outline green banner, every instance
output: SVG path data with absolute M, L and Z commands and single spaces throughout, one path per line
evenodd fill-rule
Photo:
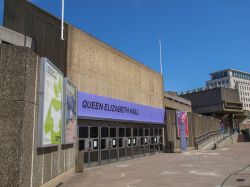
M 62 129 L 63 111 L 63 74 L 52 65 L 48 60 L 44 58 L 41 69 L 42 71 L 40 79 L 40 83 L 42 83 L 42 93 L 40 101 L 40 114 L 42 114 L 42 118 L 41 118 L 39 131 L 41 139 L 40 142 L 40 146 L 47 146 L 61 144 Z

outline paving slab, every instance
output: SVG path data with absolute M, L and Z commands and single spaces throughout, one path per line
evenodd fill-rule
M 164 187 L 168 186 L 173 187 L 235 187 L 239 186 L 244 187 L 250 186 L 250 168 L 248 167 L 250 164 L 250 142 L 245 143 L 237 143 L 229 147 L 218 149 L 220 150 L 198 151 L 193 151 L 182 153 L 165 153 L 117 163 L 88 169 L 84 170 L 84 173 L 76 174 L 64 182 L 60 187 L 139 187 Z

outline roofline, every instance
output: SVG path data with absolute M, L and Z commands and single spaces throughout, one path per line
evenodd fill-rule
M 177 99 L 175 100 L 179 102 L 179 103 L 191 106 L 192 105 L 191 101 L 178 95 L 171 95 L 173 94 L 166 92 L 168 91 L 164 91 L 164 97 L 168 97 L 173 99 Z
M 138 60 L 134 59 L 136 58 L 131 57 L 127 54 L 105 42 L 89 33 L 78 27 L 73 25 L 74 24 L 68 23 L 68 22 L 64 20 L 64 24 L 66 24 L 66 25 L 74 28 L 79 30 L 95 40 L 96 41 L 100 43 L 105 47 L 112 51 L 114 51 L 116 52 L 124 58 L 128 60 L 130 60 L 148 70 L 161 76 L 162 76 L 160 72 L 158 72 L 150 67 L 142 63 Z M 31 6 L 32 6 L 40 11 L 41 11 L 46 14 L 47 14 L 57 20 L 61 21 L 61 19 L 57 16 L 56 16 L 49 12 L 45 10 L 33 3 L 29 1 L 27 3 L 31 4 Z
M 236 90 L 236 89 L 225 87 L 213 87 L 215 88 L 201 90 L 193 92 L 192 91 L 189 93 L 182 94 L 181 96 L 193 94 L 203 92 L 209 91 L 217 89 L 225 89 Z
M 250 73 L 242 71 L 236 69 L 232 69 L 228 68 L 229 69 L 226 69 L 214 72 L 209 74 L 209 75 L 213 75 L 213 74 L 225 71 L 233 71 L 242 73 L 250 75 Z

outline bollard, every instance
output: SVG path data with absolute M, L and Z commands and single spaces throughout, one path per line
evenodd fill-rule
M 78 173 L 83 173 L 84 167 L 84 151 L 82 150 L 80 151 L 79 151 L 76 159 L 75 172 Z

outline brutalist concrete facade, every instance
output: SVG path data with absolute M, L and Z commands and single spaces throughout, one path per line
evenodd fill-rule
M 171 92 L 164 92 L 164 106 L 166 109 L 179 110 L 183 110 L 188 112 L 192 112 L 191 103 L 192 102 L 188 100 L 179 96 L 177 96 L 177 93 Z
M 60 41 L 60 28 L 61 24 L 60 20 L 27 1 L 13 0 L 5 0 L 4 26 L 11 29 L 31 37 L 35 42 L 34 51 L 40 56 L 46 57 L 76 85 L 80 91 L 113 98 L 135 103 L 159 108 L 163 108 L 163 83 L 161 75 L 142 64 L 110 46 L 104 43 L 87 33 L 78 29 L 67 23 L 64 24 L 64 31 L 65 41 Z
M 67 170 L 74 167 L 75 163 L 75 152 L 74 145 L 61 146 L 57 146 L 46 148 L 37 148 L 37 129 L 38 111 L 39 105 L 38 101 L 39 75 L 39 67 L 40 57 L 31 50 L 27 48 L 10 45 L 0 44 L 0 106 L 1 110 L 0 117 L 0 170 L 0 176 L 1 186 L 32 186 L 36 187 L 48 181 Z
M 67 24 L 64 24 L 64 41 L 61 41 L 60 36 L 60 32 L 61 24 L 60 20 L 55 17 L 50 15 L 33 4 L 26 0 L 4 0 L 4 16 L 3 25 L 8 28 L 31 38 L 34 42 L 33 49 L 38 55 L 42 57 L 46 57 L 52 62 L 53 62 L 58 69 L 66 75 L 67 43 Z
M 211 131 L 214 131 L 219 130 L 220 126 L 220 120 L 209 116 L 200 115 L 196 113 L 190 112 L 188 112 L 188 125 L 189 135 L 187 139 L 188 145 L 188 147 L 194 148 L 195 146 L 195 139 L 200 136 Z M 177 129 L 176 114 L 176 110 L 174 110 L 168 109 L 166 113 L 166 128 L 164 128 L 165 134 L 165 138 L 166 152 L 170 152 L 179 151 L 180 149 L 180 138 L 177 137 Z
M 209 89 L 191 93 L 190 93 L 185 94 L 180 96 L 191 101 L 192 103 L 192 107 L 193 111 L 197 113 L 208 114 L 226 114 L 243 113 L 242 107 L 242 103 L 240 102 L 238 90 L 233 89 L 221 87 L 217 88 Z
M 27 1 L 13 0 L 5 0 L 4 26 L 21 33 L 26 36 L 31 37 L 34 42 L 34 53 L 27 49 L 33 55 L 31 59 L 35 68 L 32 73 L 32 80 L 39 81 L 39 74 L 33 75 L 34 72 L 39 72 L 39 56 L 46 57 L 66 76 L 77 86 L 79 91 L 99 95 L 130 102 L 159 108 L 163 108 L 163 89 L 162 76 L 158 73 L 143 65 L 124 54 L 106 44 L 86 33 L 68 24 L 65 24 L 65 41 L 60 41 L 60 20 L 37 7 Z M 58 146 L 47 148 L 37 149 L 37 136 L 38 98 L 38 81 L 32 85 L 35 91 L 30 93 L 30 98 L 34 98 L 32 105 L 35 108 L 21 114 L 18 126 L 22 129 L 24 124 L 22 122 L 23 116 L 32 116 L 30 123 L 25 123 L 29 135 L 25 136 L 28 140 L 29 144 L 25 144 L 26 148 L 22 149 L 28 155 L 24 157 L 19 154 L 17 158 L 25 158 L 27 168 L 19 166 L 15 180 L 17 186 L 39 186 L 66 171 L 72 170 L 75 165 L 75 157 L 78 152 L 78 145 Z M 4 169 L 3 174 L 7 181 L 11 181 L 10 175 L 13 175 Z M 2 63 L 7 63 L 10 57 L 4 56 Z M 20 58 L 24 59 L 27 55 L 20 53 Z M 13 143 L 13 146 L 24 146 L 24 144 L 17 144 Z M 19 72 L 15 77 L 22 76 Z M 14 63 L 12 69 L 18 66 Z M 11 61 L 15 61 L 20 62 L 12 58 Z M 21 137 L 20 140 L 15 142 L 22 142 Z M 20 163 L 22 161 L 17 161 L 16 164 Z M 27 66 L 27 71 L 31 66 Z M 24 98 L 26 93 L 22 93 Z M 101 124 L 105 126 L 105 121 Z M 136 125 L 132 123 L 130 125 Z
M 164 104 L 166 111 L 166 126 L 164 130 L 165 132 L 165 139 L 166 151 L 169 152 L 179 151 L 180 149 L 180 138 L 177 137 L 177 132 L 176 111 L 179 110 L 188 112 L 188 124 L 189 136 L 187 137 L 188 147 L 195 147 L 195 142 L 196 138 L 202 135 L 211 131 L 215 131 L 219 129 L 220 127 L 220 120 L 209 116 L 201 115 L 197 113 L 192 112 L 192 107 L 193 103 L 196 107 L 198 103 L 194 103 L 187 99 L 183 98 L 179 96 L 178 97 L 176 93 L 166 92 L 164 94 Z
M 154 107 L 163 108 L 163 89 L 162 76 L 158 73 L 154 71 L 124 54 L 80 30 L 72 26 L 68 25 L 68 45 L 67 76 L 73 81 L 80 91 L 113 98 L 135 103 Z

